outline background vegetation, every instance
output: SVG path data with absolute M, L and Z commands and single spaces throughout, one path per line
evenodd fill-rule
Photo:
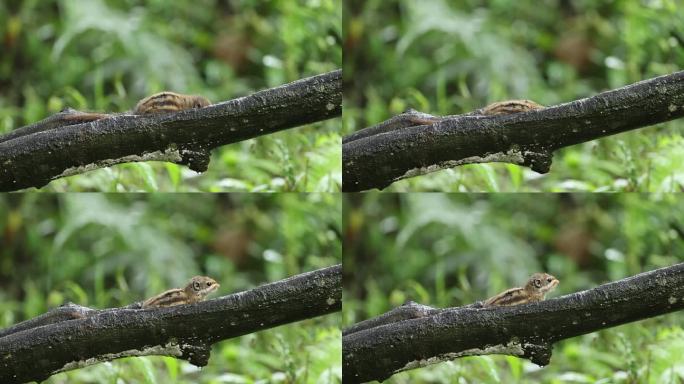
M 382 121 L 411 107 L 426 112 L 443 115 L 465 113 L 492 102 L 510 99 L 532 99 L 547 106 L 594 95 L 600 92 L 679 70 L 684 66 L 684 3 L 680 0 L 639 1 L 625 0 L 464 0 L 460 1 L 432 0 L 417 1 L 351 0 L 344 2 L 344 67 L 345 89 L 344 130 L 346 134 Z M 684 156 L 683 121 L 679 120 L 578 145 L 556 152 L 550 174 L 542 176 L 522 167 L 504 164 L 469 165 L 394 183 L 388 191 L 681 191 L 684 187 Z
M 481 300 L 523 283 L 533 272 L 546 271 L 558 277 L 561 283 L 550 298 L 594 287 L 601 284 L 684 261 L 684 196 L 675 195 L 529 194 L 413 194 L 367 194 L 345 195 L 343 213 L 344 237 L 343 323 L 344 327 L 385 312 L 410 300 L 437 307 L 459 306 Z M 523 359 L 496 355 L 465 358 L 395 375 L 388 383 L 676 383 L 684 381 L 684 315 L 680 312 L 625 325 L 555 343 L 551 365 L 541 368 Z
M 249 194 L 211 195 L 171 194 L 128 195 L 114 194 L 34 194 L 14 195 L 0 194 L 0 328 L 31 318 L 68 301 L 97 308 L 123 306 L 146 298 L 170 288 L 181 286 L 193 275 L 206 274 L 220 282 L 219 296 L 244 290 L 300 273 L 341 263 L 341 200 L 331 194 L 285 194 L 269 195 Z M 340 314 L 325 316 L 248 335 L 215 344 L 208 365 L 200 370 L 186 362 L 167 357 L 136 357 L 117 360 L 53 376 L 47 383 L 135 382 L 140 383 L 245 383 L 260 382 L 283 383 L 336 383 L 341 381 L 341 363 Z
M 341 4 L 339 0 L 192 0 L 174 1 L 152 0 L 44 0 L 12 1 L 0 3 L 0 134 L 39 120 L 68 106 L 81 110 L 120 112 L 132 109 L 139 99 L 162 90 L 204 95 L 214 102 L 227 100 L 341 67 Z M 335 191 L 341 186 L 340 120 L 328 121 L 230 145 L 214 151 L 209 171 L 201 175 L 184 167 L 165 163 L 130 163 L 54 181 L 44 190 L 59 191 Z

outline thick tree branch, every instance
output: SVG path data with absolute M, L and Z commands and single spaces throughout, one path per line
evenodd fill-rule
M 465 164 L 491 162 L 505 162 L 527 166 L 540 173 L 548 173 L 551 163 L 552 153 L 558 149 L 610 135 L 663 122 L 684 116 L 684 71 L 644 81 L 584 99 L 525 113 L 492 116 L 462 115 L 435 117 L 436 123 L 426 125 L 410 124 L 400 114 L 392 119 L 403 121 L 388 130 L 387 121 L 345 137 L 343 144 L 343 191 L 352 192 L 375 188 L 382 189 L 398 180 Z M 420 115 L 429 119 L 433 116 L 413 112 L 408 118 Z
M 684 262 L 670 267 L 658 269 L 584 291 L 536 303 L 507 307 L 481 308 L 474 306 L 441 309 L 434 312 L 420 310 L 415 318 L 393 322 L 384 322 L 380 325 L 360 328 L 353 332 L 345 331 L 343 338 L 343 382 L 348 383 L 357 383 L 375 380 L 382 381 L 396 373 L 468 355 L 504 354 L 527 358 L 538 365 L 547 365 L 550 361 L 553 343 L 565 339 L 611 327 L 684 309 Z
M 188 165 L 192 169 L 201 173 L 208 168 L 210 150 L 217 147 L 298 126 L 324 120 L 341 115 L 341 70 L 331 72 L 304 79 L 244 97 L 212 105 L 201 109 L 189 110 L 171 114 L 142 116 L 122 114 L 88 123 L 66 126 L 45 131 L 31 133 L 26 129 L 0 137 L 0 191 L 11 191 L 29 187 L 41 187 L 54 179 L 124 162 L 156 160 Z
M 165 355 L 184 359 L 199 367 L 207 364 L 212 343 L 277 326 L 338 311 L 341 309 L 341 264 L 296 276 L 250 290 L 195 304 L 163 308 L 145 309 L 120 308 L 100 310 L 78 308 L 83 317 L 72 316 L 42 325 L 34 323 L 27 327 L 15 327 L 12 332 L 0 337 L 0 383 L 21 383 L 29 381 L 41 381 L 56 373 L 122 357 L 146 355 Z

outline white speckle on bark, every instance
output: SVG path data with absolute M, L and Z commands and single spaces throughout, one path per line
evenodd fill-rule
M 669 297 L 668 299 L 668 303 L 671 305 L 675 304 L 676 302 L 677 304 L 678 299 L 675 297 Z
M 326 299 L 326 304 L 330 306 L 334 305 L 336 301 L 335 298 L 330 297 Z
M 394 373 L 410 370 L 446 361 L 454 360 L 454 359 L 466 356 L 497 354 L 502 354 L 516 356 L 523 356 L 524 354 L 523 347 L 519 341 L 512 341 L 504 345 L 495 345 L 487 347 L 483 349 L 475 348 L 455 353 L 446 353 L 441 355 L 419 360 L 415 360 L 408 363 L 403 367 L 393 372 Z
M 182 356 L 182 352 L 178 343 L 174 340 L 162 346 L 156 346 L 150 347 L 140 350 L 135 349 L 123 351 L 118 353 L 105 354 L 83 360 L 73 361 L 66 364 L 59 370 L 54 373 L 62 372 L 81 368 L 102 362 L 110 361 L 119 358 L 134 356 L 161 355 L 166 356 L 173 356 L 178 357 Z
M 678 108 L 678 106 L 676 105 L 670 104 L 668 107 L 668 111 L 671 112 L 675 112 Z
M 487 156 L 474 156 L 458 160 L 450 160 L 425 167 L 414 168 L 409 170 L 404 174 L 394 179 L 393 181 L 397 181 L 402 179 L 414 177 L 434 172 L 445 169 L 467 164 L 498 162 L 510 163 L 520 165 L 524 164 L 523 154 L 519 148 L 513 148 L 505 152 L 498 152 L 486 155 Z

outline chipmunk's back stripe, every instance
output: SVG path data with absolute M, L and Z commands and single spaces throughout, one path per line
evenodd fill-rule
M 489 105 L 480 110 L 482 115 L 488 115 L 511 114 L 515 113 L 526 112 L 537 109 L 543 108 L 545 107 L 530 100 L 511 100 L 494 103 Z
M 151 110 L 160 111 L 177 111 L 179 108 L 177 104 L 173 102 L 169 101 L 167 102 L 156 102 L 145 106 L 145 108 L 142 108 L 142 111 L 147 111 Z
M 159 93 L 151 95 L 141 100 L 139 103 L 146 103 L 152 101 L 150 100 L 159 99 L 172 98 L 176 97 L 176 95 L 172 93 L 168 92 L 161 92 L 163 93 Z
M 485 304 L 487 306 L 501 306 L 510 305 L 515 303 L 524 301 L 526 299 L 520 295 L 522 289 L 518 288 L 512 288 L 500 294 L 489 299 Z
M 153 113 L 178 111 L 180 108 L 178 104 L 179 95 L 169 92 L 164 92 L 152 95 L 140 101 L 136 108 L 136 112 L 142 114 L 149 112 L 155 112 Z
M 503 297 L 498 300 L 494 301 L 492 304 L 503 306 L 506 305 L 514 305 L 525 302 L 529 299 L 525 297 L 519 297 L 521 296 L 516 297 L 509 295 L 505 296 L 507 297 Z
M 174 112 L 195 108 L 198 108 L 210 105 L 210 101 L 203 97 L 195 95 L 183 95 L 170 92 L 162 92 L 150 96 L 142 100 L 138 103 L 133 111 L 134 114 L 152 114 Z
M 170 306 L 183 301 L 183 291 L 179 289 L 176 290 L 168 291 L 150 299 L 143 304 L 144 307 L 157 307 Z
M 505 114 L 516 113 L 530 110 L 529 106 L 518 104 L 520 103 L 506 103 L 497 105 L 493 108 L 490 109 L 491 114 Z
M 170 306 L 174 304 L 182 302 L 184 300 L 180 297 L 175 296 L 173 297 L 168 297 L 162 298 L 152 303 L 156 306 Z

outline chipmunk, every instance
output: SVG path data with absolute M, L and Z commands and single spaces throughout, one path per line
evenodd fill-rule
M 483 303 L 483 307 L 506 306 L 510 306 L 540 301 L 544 299 L 545 295 L 552 290 L 559 284 L 559 280 L 547 273 L 534 273 L 529 279 L 524 287 L 512 288 L 505 291 L 488 299 Z
M 504 114 L 509 114 L 526 112 L 538 109 L 545 108 L 544 106 L 530 100 L 508 100 L 490 104 L 484 107 L 468 114 L 488 116 Z
M 204 300 L 206 296 L 220 288 L 220 284 L 211 278 L 204 276 L 194 276 L 184 288 L 179 288 L 168 290 L 160 294 L 146 300 L 142 303 L 141 308 L 168 307 L 178 305 L 196 303 Z
M 185 95 L 166 91 L 149 96 L 139 101 L 134 109 L 121 114 L 130 113 L 137 115 L 145 115 L 175 112 L 185 110 L 205 107 L 211 104 L 209 100 L 201 96 L 195 95 Z M 119 113 L 110 114 L 104 113 L 83 112 L 75 110 L 71 108 L 65 108 L 60 112 L 33 124 L 19 128 L 0 137 L 0 142 L 8 141 L 17 137 L 50 130 L 66 126 L 84 123 L 120 115 Z
M 202 108 L 211 104 L 209 100 L 199 95 L 185 95 L 167 91 L 155 94 L 140 100 L 132 112 L 137 115 L 165 113 L 197 108 Z

